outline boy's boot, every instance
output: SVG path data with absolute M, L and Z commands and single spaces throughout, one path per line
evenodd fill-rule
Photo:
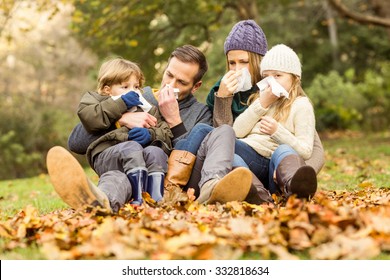
M 281 161 L 276 170 L 276 180 L 279 187 L 285 196 L 288 197 L 293 194 L 296 194 L 298 198 L 308 198 L 313 197 L 317 189 L 317 179 L 315 170 L 310 166 L 306 165 L 303 159 L 298 155 L 288 155 Z
M 107 195 L 94 185 L 87 177 L 83 169 L 75 157 L 64 148 L 59 146 L 55 146 L 48 151 L 47 158 L 47 167 L 50 178 L 55 190 L 65 203 L 66 203 L 73 208 L 76 209 L 86 206 L 99 206 L 112 212 Z
M 146 191 L 147 180 L 148 178 L 147 170 L 142 168 L 138 168 L 130 171 L 127 175 L 132 187 L 132 196 L 133 200 L 129 203 L 135 206 L 139 206 L 142 205 L 143 201 L 142 196 L 142 192 Z
M 146 190 L 146 191 L 152 198 L 154 200 L 157 202 L 161 200 L 163 198 L 164 190 L 164 177 L 165 177 L 163 172 L 153 172 L 148 175 Z
M 233 170 L 226 175 L 222 179 L 218 178 L 212 179 L 203 184 L 200 190 L 200 194 L 197 200 L 199 203 L 210 204 L 218 202 L 223 203 L 231 201 L 243 201 L 247 196 L 251 186 L 252 180 L 252 174 L 250 170 L 246 168 L 242 167 L 238 167 Z
M 182 188 L 187 185 L 191 175 L 192 171 L 196 158 L 197 157 L 190 152 L 182 150 L 173 150 L 170 155 L 168 159 L 168 170 L 164 182 L 164 186 L 167 190 L 171 189 L 176 186 Z

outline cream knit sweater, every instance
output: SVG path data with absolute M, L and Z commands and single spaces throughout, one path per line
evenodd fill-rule
M 273 105 L 266 109 L 261 106 L 259 99 L 257 99 L 234 121 L 233 128 L 238 138 L 249 145 L 258 153 L 266 158 L 270 158 L 272 154 L 280 144 L 288 144 L 301 156 L 306 160 L 310 158 L 313 150 L 313 145 L 315 130 L 315 117 L 312 105 L 307 97 L 298 97 L 293 103 L 288 118 L 283 122 L 278 122 L 278 127 L 275 133 L 271 135 L 261 133 L 259 127 L 259 122 L 263 116 L 273 116 L 275 108 Z

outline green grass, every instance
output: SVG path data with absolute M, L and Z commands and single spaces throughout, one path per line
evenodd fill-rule
M 45 214 L 59 209 L 68 208 L 68 207 L 59 197 L 54 190 L 50 182 L 49 176 L 46 174 L 42 174 L 36 177 L 21 179 L 0 181 L 0 218 L 3 220 L 8 217 L 13 216 L 26 206 L 31 205 L 38 209 L 39 209 L 40 214 Z M 89 178 L 96 183 L 98 178 L 92 169 L 88 168 L 87 167 L 86 172 Z
M 361 184 L 371 184 L 377 187 L 390 187 L 390 132 L 385 132 L 370 134 L 348 132 L 337 137 L 330 135 L 321 135 L 326 155 L 326 162 L 324 167 L 319 174 L 319 188 L 326 190 L 353 190 Z

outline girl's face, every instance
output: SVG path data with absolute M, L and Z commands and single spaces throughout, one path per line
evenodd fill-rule
M 280 71 L 272 70 L 265 70 L 267 71 L 263 71 L 263 78 L 265 78 L 269 76 L 272 76 L 279 84 L 283 86 L 284 90 L 285 89 L 288 93 L 292 87 L 293 83 L 293 76 L 292 74 Z
M 241 69 L 246 68 L 250 71 L 249 64 L 249 56 L 247 51 L 241 50 L 232 50 L 227 53 L 227 58 L 229 70 L 237 71 Z
M 141 94 L 141 92 L 139 80 L 137 76 L 133 74 L 133 75 L 130 76 L 128 80 L 121 83 L 110 86 L 105 86 L 103 90 L 105 93 L 111 96 L 120 96 L 129 92 L 130 91 L 134 91 L 140 94 Z

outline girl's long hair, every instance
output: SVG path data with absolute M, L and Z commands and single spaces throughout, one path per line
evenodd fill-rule
M 292 76 L 293 81 L 292 86 L 289 92 L 289 98 L 285 98 L 285 97 L 279 99 L 273 106 L 275 106 L 274 116 L 273 116 L 276 121 L 281 122 L 285 121 L 288 117 L 291 109 L 291 106 L 295 100 L 299 97 L 303 96 L 307 96 L 303 89 L 301 85 L 301 80 L 298 76 L 291 74 Z
M 276 121 L 281 122 L 285 121 L 288 117 L 290 112 L 292 103 L 296 100 L 296 98 L 303 96 L 307 96 L 303 89 L 301 85 L 301 80 L 298 76 L 291 74 L 293 80 L 291 90 L 290 88 L 289 94 L 289 98 L 284 98 L 286 97 L 279 98 L 274 104 L 270 105 L 275 108 L 273 117 Z M 250 96 L 251 100 L 248 100 L 248 105 L 250 105 L 255 99 L 259 97 L 259 92 L 255 93 Z

